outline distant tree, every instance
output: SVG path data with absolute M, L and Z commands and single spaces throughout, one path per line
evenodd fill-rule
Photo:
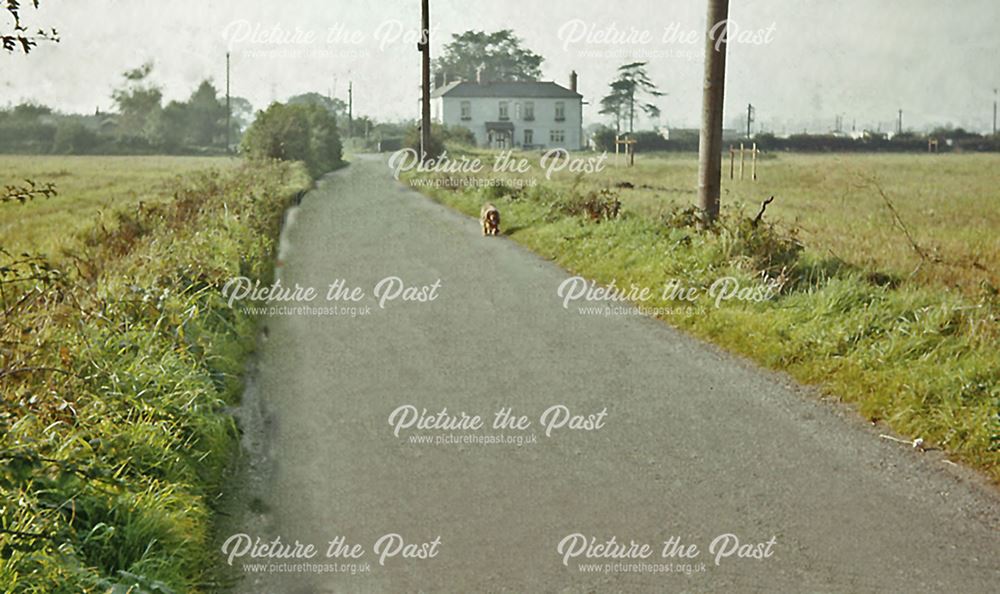
M 981 138 L 982 136 L 976 133 L 967 131 L 961 127 L 957 128 L 952 128 L 951 126 L 937 127 L 929 134 L 932 137 L 951 139 Z
M 342 100 L 337 98 L 333 98 L 314 92 L 309 92 L 302 94 L 296 95 L 288 99 L 287 103 L 290 105 L 314 105 L 325 109 L 339 119 L 346 119 L 348 108 L 347 104 Z
M 28 102 L 19 104 L 12 109 L 0 111 L 0 151 L 6 152 L 32 154 L 45 153 L 50 151 L 56 131 L 55 117 L 50 107 Z
M 59 42 L 58 32 L 54 29 L 45 30 L 40 28 L 32 32 L 23 21 L 21 13 L 22 3 L 18 0 L 3 0 L 0 15 L 5 17 L 0 23 L 0 46 L 9 53 L 20 51 L 27 54 L 35 47 L 39 41 Z M 30 0 L 30 4 L 37 10 L 39 4 L 39 0 Z
M 476 80 L 477 70 L 482 66 L 484 79 L 494 81 L 531 81 L 539 79 L 541 75 L 540 67 L 543 60 L 541 56 L 522 46 L 522 42 L 509 28 L 491 33 L 470 30 L 460 34 L 452 34 L 452 41 L 444 46 L 443 53 L 435 62 L 434 69 L 435 77 L 446 77 L 450 80 Z
M 274 102 L 268 109 L 260 112 L 244 136 L 241 144 L 243 152 L 252 159 L 278 159 L 304 162 L 312 175 L 316 177 L 341 165 L 342 149 L 335 116 L 321 106 L 304 104 L 288 105 Z
M 53 111 L 51 107 L 32 102 L 24 102 L 15 106 L 12 112 L 13 118 L 24 121 L 30 120 L 34 120 L 41 116 L 47 115 L 51 115 Z
M 87 154 L 93 152 L 98 145 L 99 141 L 96 133 L 85 127 L 79 120 L 67 118 L 57 126 L 54 138 L 52 152 L 58 154 Z
M 612 116 L 615 125 L 614 128 L 616 134 L 620 134 L 622 120 L 626 112 L 626 106 L 628 97 L 618 90 L 613 87 L 611 93 L 601 99 L 599 114 Z
M 220 101 L 217 95 L 217 90 L 209 80 L 204 80 L 189 98 L 187 105 L 187 130 L 188 141 L 195 146 L 211 146 L 224 138 L 225 130 L 226 107 L 224 101 Z
M 242 97 L 230 97 L 230 104 L 233 130 L 237 139 L 252 121 L 254 114 L 253 106 L 250 101 Z
M 616 115 L 616 121 L 628 117 L 628 132 L 634 132 L 636 106 L 650 118 L 658 118 L 661 112 L 659 108 L 653 103 L 642 103 L 641 99 L 643 95 L 654 98 L 664 96 L 648 76 L 646 70 L 647 62 L 636 62 L 619 66 L 618 71 L 618 76 L 610 85 L 610 93 L 601 100 L 601 113 Z
M 128 141 L 139 141 L 148 145 L 160 144 L 163 134 L 163 122 L 161 105 L 162 97 L 162 90 L 149 80 L 153 67 L 153 63 L 149 62 L 137 68 L 127 71 L 123 75 L 125 82 L 122 87 L 113 91 L 112 98 L 119 110 L 118 131 L 119 136 Z

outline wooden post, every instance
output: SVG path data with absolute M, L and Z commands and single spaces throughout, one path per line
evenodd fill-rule
M 744 179 L 745 159 L 745 143 L 741 142 L 740 145 L 740 178 L 738 179 L 742 180 Z
M 621 164 L 619 152 L 619 145 L 620 135 L 616 134 L 615 139 L 615 160 L 617 166 Z
M 231 106 L 230 83 L 230 54 L 228 51 L 226 54 L 226 136 L 226 153 L 229 154 L 231 145 Z
M 422 77 L 421 131 L 421 161 L 427 158 L 426 152 L 431 140 L 430 93 L 430 37 L 429 0 L 422 0 L 421 5 L 422 16 L 421 25 L 421 38 L 418 44 L 418 48 L 422 54 L 422 63 L 421 67 Z
M 752 180 L 755 181 L 757 180 L 757 155 L 758 151 L 757 146 L 755 141 L 752 146 Z
M 637 143 L 633 140 L 628 144 L 629 150 L 629 165 L 630 167 L 634 166 L 635 144 Z
M 722 129 L 728 26 L 728 16 L 729 0 L 708 0 L 705 42 L 705 65 L 703 83 L 702 113 L 699 146 L 699 205 L 706 223 L 713 223 L 718 216 L 720 208 L 721 170 L 722 150 Z
M 735 151 L 733 145 L 729 145 L 730 167 L 730 179 L 733 180 L 735 173 Z

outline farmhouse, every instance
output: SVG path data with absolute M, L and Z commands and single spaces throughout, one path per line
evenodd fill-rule
M 549 81 L 484 81 L 480 75 L 476 81 L 456 81 L 437 88 L 431 94 L 432 120 L 445 125 L 465 127 L 473 132 L 478 146 L 499 149 L 517 148 L 530 149 L 564 148 L 570 150 L 582 149 L 582 95 L 576 91 L 577 76 L 574 71 L 570 77 L 570 89 Z

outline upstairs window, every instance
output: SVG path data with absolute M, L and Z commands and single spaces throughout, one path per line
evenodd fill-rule
M 501 101 L 499 104 L 499 120 L 509 120 L 509 116 L 508 103 L 507 101 Z
M 460 116 L 462 120 L 471 120 L 471 101 L 462 101 L 460 105 L 461 112 L 461 116 Z
M 555 121 L 565 121 L 565 102 L 560 101 L 555 103 Z
M 529 121 L 534 121 L 534 105 L 532 101 L 527 101 L 524 105 L 524 120 Z

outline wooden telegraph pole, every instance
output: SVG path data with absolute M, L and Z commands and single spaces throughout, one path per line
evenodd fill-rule
M 231 141 L 231 107 L 230 84 L 230 54 L 228 51 L 226 54 L 226 132 L 225 136 L 226 146 L 226 153 L 230 153 Z
M 994 89 L 993 115 L 993 122 L 992 133 L 995 138 L 997 134 L 997 99 L 998 89 Z
M 349 138 L 353 136 L 353 83 L 349 80 L 348 95 L 348 132 L 347 134 Z
M 425 159 L 427 149 L 430 145 L 431 122 L 430 113 L 430 36 L 429 13 L 429 0 L 421 0 L 422 17 L 421 32 L 421 38 L 418 44 L 418 49 L 422 54 L 422 89 L 421 112 L 421 128 L 420 132 L 421 146 L 421 159 Z
M 705 66 L 703 86 L 703 101 L 699 148 L 699 203 L 706 223 L 711 223 L 718 217 L 721 180 L 722 138 L 722 127 L 724 96 L 727 24 L 729 0 L 708 0 L 708 5 L 705 46 Z

